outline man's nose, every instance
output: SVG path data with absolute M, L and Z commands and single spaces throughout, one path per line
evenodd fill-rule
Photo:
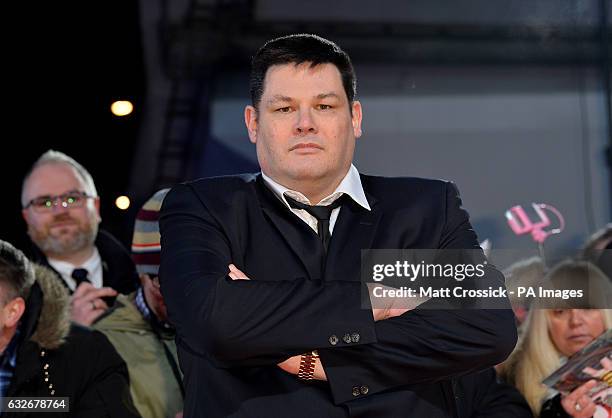
M 68 212 L 69 208 L 64 203 L 61 199 L 57 198 L 51 203 L 53 203 L 52 208 L 52 212 L 55 213 L 61 213 Z
M 297 117 L 296 124 L 294 128 L 294 133 L 297 135 L 302 135 L 316 133 L 317 129 L 316 124 L 312 116 L 311 111 L 308 107 L 303 109 L 299 109 L 297 113 L 296 111 Z

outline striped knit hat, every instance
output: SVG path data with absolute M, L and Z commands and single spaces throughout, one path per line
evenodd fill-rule
M 147 273 L 145 274 L 157 275 L 159 270 L 160 258 L 160 236 L 158 220 L 159 216 L 159 212 L 164 198 L 170 189 L 166 188 L 158 191 L 146 202 L 136 215 L 132 245 L 132 258 L 139 274 Z

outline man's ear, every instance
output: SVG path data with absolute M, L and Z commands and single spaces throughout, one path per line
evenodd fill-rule
M 28 209 L 22 209 L 21 212 L 23 218 L 26 223 L 28 223 L 29 216 Z
M 150 278 L 148 274 L 144 273 L 140 273 L 139 276 L 139 280 L 142 286 L 144 286 L 144 283 L 149 279 L 150 281 Z
M 19 321 L 23 315 L 25 308 L 25 302 L 23 298 L 17 297 L 7 303 L 4 307 L 5 322 L 5 326 L 10 327 L 16 326 Z
M 99 222 L 101 221 L 100 210 L 100 200 L 99 196 L 94 198 L 94 205 L 96 210 L 98 221 Z
M 257 110 L 252 105 L 246 105 L 244 113 L 245 123 L 247 128 L 250 141 L 254 144 L 257 142 Z
M 352 122 L 354 133 L 354 138 L 359 138 L 362 134 L 361 124 L 362 122 L 362 109 L 360 101 L 354 101 L 352 104 Z

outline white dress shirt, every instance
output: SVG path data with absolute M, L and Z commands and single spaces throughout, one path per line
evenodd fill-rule
M 355 166 L 352 163 L 347 173 L 334 192 L 317 203 L 317 206 L 326 206 L 333 202 L 343 194 L 347 194 L 358 204 L 370 212 L 371 209 L 365 195 L 359 173 Z M 263 179 L 268 186 L 281 201 L 295 214 L 307 224 L 316 232 L 318 223 L 317 219 L 305 210 L 292 208 L 284 197 L 286 195 L 299 202 L 310 205 L 312 204 L 305 195 L 297 191 L 289 189 L 278 183 L 262 172 Z M 330 234 L 332 234 L 338 216 L 340 211 L 340 206 L 332 211 L 329 224 Z
M 72 292 L 76 287 L 76 282 L 72 277 L 73 270 L 77 268 L 82 268 L 88 270 L 88 280 L 92 283 L 95 288 L 101 288 L 103 283 L 103 274 L 101 257 L 96 247 L 94 249 L 92 256 L 81 265 L 74 265 L 71 263 L 65 261 L 48 258 L 49 263 L 61 276 Z

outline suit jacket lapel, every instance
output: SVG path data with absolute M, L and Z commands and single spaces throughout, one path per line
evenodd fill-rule
M 333 231 L 326 263 L 325 274 L 325 280 L 360 280 L 360 261 L 361 249 L 370 249 L 382 213 L 375 197 L 366 192 L 366 196 L 370 205 L 371 211 L 368 211 L 354 202 L 343 205 Z
M 285 206 L 263 182 L 263 179 L 260 174 L 257 179 L 257 190 L 262 210 L 271 223 L 278 231 L 296 257 L 302 264 L 312 280 L 322 280 L 322 247 L 316 234 L 311 228 Z

